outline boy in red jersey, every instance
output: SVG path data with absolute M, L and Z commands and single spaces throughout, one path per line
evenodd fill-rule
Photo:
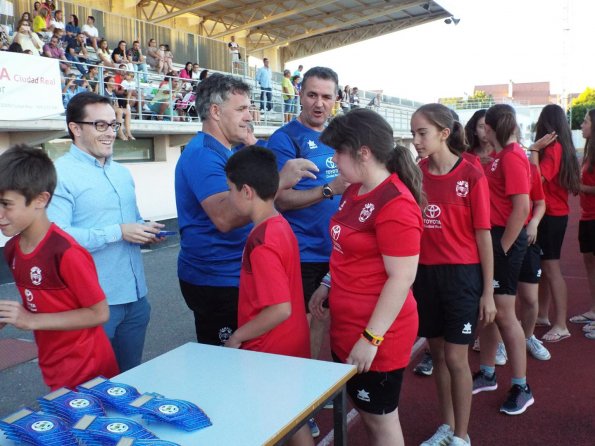
M 0 300 L 0 329 L 8 323 L 20 329 L 33 331 L 39 352 L 39 363 L 45 383 L 53 390 L 64 386 L 72 387 L 100 375 L 111 377 L 119 373 L 113 350 L 101 325 L 109 319 L 109 308 L 99 283 L 92 258 L 75 240 L 48 220 L 46 210 L 56 186 L 56 174 L 52 161 L 40 150 L 25 146 L 18 146 L 10 149 L 0 156 L 0 229 L 4 236 L 12 237 L 5 247 L 4 254 L 24 303 L 8 300 Z
M 228 347 L 306 358 L 310 358 L 309 328 L 306 317 L 301 278 L 299 251 L 297 240 L 289 224 L 275 209 L 274 200 L 279 184 L 276 157 L 271 151 L 257 146 L 249 146 L 239 151 L 228 160 L 225 170 L 230 191 L 229 200 L 239 215 L 250 217 L 255 226 L 248 237 L 243 254 L 240 276 L 238 314 L 238 327 L 225 344 Z M 304 425 L 290 440 L 290 445 L 314 445 L 308 425 Z

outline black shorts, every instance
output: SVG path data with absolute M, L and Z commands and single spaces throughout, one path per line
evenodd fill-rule
M 401 388 L 405 368 L 384 372 L 371 371 L 353 376 L 346 384 L 346 390 L 353 403 L 358 409 L 368 413 L 381 415 L 390 413 L 398 408 Z M 331 352 L 335 362 L 341 362 L 337 356 Z
M 303 262 L 301 265 L 301 269 L 302 281 L 306 311 L 309 312 L 308 305 L 312 295 L 320 285 L 321 282 L 324 277 L 329 271 L 329 262 Z
M 541 256 L 541 260 L 560 260 L 561 249 L 568 221 L 568 216 L 554 216 L 544 215 L 538 227 L 537 242 L 541 248 L 542 252 Z
M 473 342 L 479 310 L 479 303 L 483 288 L 483 277 L 480 263 L 470 265 L 419 265 L 416 278 L 413 287 L 413 293 L 418 305 L 419 323 L 418 335 L 428 338 L 442 337 L 449 343 L 465 345 Z
M 191 284 L 179 279 L 181 291 L 187 305 L 194 313 L 196 334 L 198 342 L 213 345 L 223 345 L 231 335 L 237 329 L 239 287 L 226 287 L 200 286 Z
M 517 286 L 521 267 L 527 247 L 527 237 L 525 228 L 522 229 L 519 235 L 507 253 L 504 253 L 501 243 L 501 238 L 506 228 L 498 226 L 494 226 L 491 231 L 494 256 L 494 295 L 510 295 L 515 296 L 517 291 Z
M 582 253 L 591 253 L 595 254 L 595 220 L 589 220 L 585 221 L 581 220 L 579 223 L 578 237 L 579 241 L 580 251 Z
M 541 276 L 541 261 L 540 257 L 541 249 L 539 245 L 536 243 L 528 246 L 522 263 L 518 281 L 519 282 L 534 284 L 538 284 Z

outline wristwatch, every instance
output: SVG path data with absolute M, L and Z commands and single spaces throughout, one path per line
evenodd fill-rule
M 322 194 L 323 198 L 328 199 L 333 199 L 333 191 L 331 187 L 330 187 L 328 183 L 327 183 L 323 185 L 322 190 Z

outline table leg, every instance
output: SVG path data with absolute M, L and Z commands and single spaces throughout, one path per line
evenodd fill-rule
M 347 406 L 346 401 L 346 390 L 344 386 L 339 393 L 334 397 L 333 402 L 334 430 L 334 446 L 347 446 L 347 433 L 346 410 Z

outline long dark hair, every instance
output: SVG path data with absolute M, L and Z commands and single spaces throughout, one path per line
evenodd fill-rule
M 423 200 L 422 187 L 422 173 L 414 161 L 411 152 L 404 146 L 394 144 L 393 130 L 386 120 L 374 111 L 362 108 L 357 108 L 343 115 L 334 118 L 320 136 L 320 141 L 338 151 L 347 151 L 356 160 L 358 150 L 363 146 L 367 146 L 378 161 L 383 162 L 389 172 L 396 173 L 411 192 L 417 203 L 421 205 Z
M 593 172 L 595 165 L 595 109 L 589 109 L 587 113 L 591 122 L 591 131 L 589 136 L 586 140 L 583 158 L 582 162 L 583 166 L 587 165 L 587 169 L 589 173 Z
M 444 105 L 436 103 L 430 103 L 422 106 L 415 111 L 412 117 L 419 114 L 424 116 L 432 124 L 440 130 L 448 128 L 451 131 L 446 143 L 449 149 L 453 154 L 459 155 L 467 150 L 467 146 L 465 138 L 465 133 L 462 124 L 458 121 L 456 113 Z
M 513 107 L 507 104 L 496 104 L 488 109 L 486 112 L 485 119 L 486 124 L 489 125 L 496 135 L 496 139 L 501 146 L 505 147 L 511 136 L 516 134 L 518 126 L 516 119 L 516 113 Z
M 580 190 L 580 174 L 578 161 L 575 148 L 572 139 L 571 131 L 564 110 L 559 106 L 555 104 L 548 104 L 543 108 L 536 124 L 536 134 L 535 139 L 538 140 L 547 134 L 555 131 L 557 135 L 557 141 L 562 145 L 562 156 L 560 170 L 558 176 L 558 180 L 561 186 L 576 195 Z M 540 154 L 540 160 L 543 155 L 543 151 Z
M 480 147 L 480 143 L 476 133 L 476 129 L 479 121 L 480 120 L 485 117 L 487 109 L 480 109 L 475 112 L 467 123 L 465 127 L 465 132 L 466 138 L 470 151 L 472 152 Z

